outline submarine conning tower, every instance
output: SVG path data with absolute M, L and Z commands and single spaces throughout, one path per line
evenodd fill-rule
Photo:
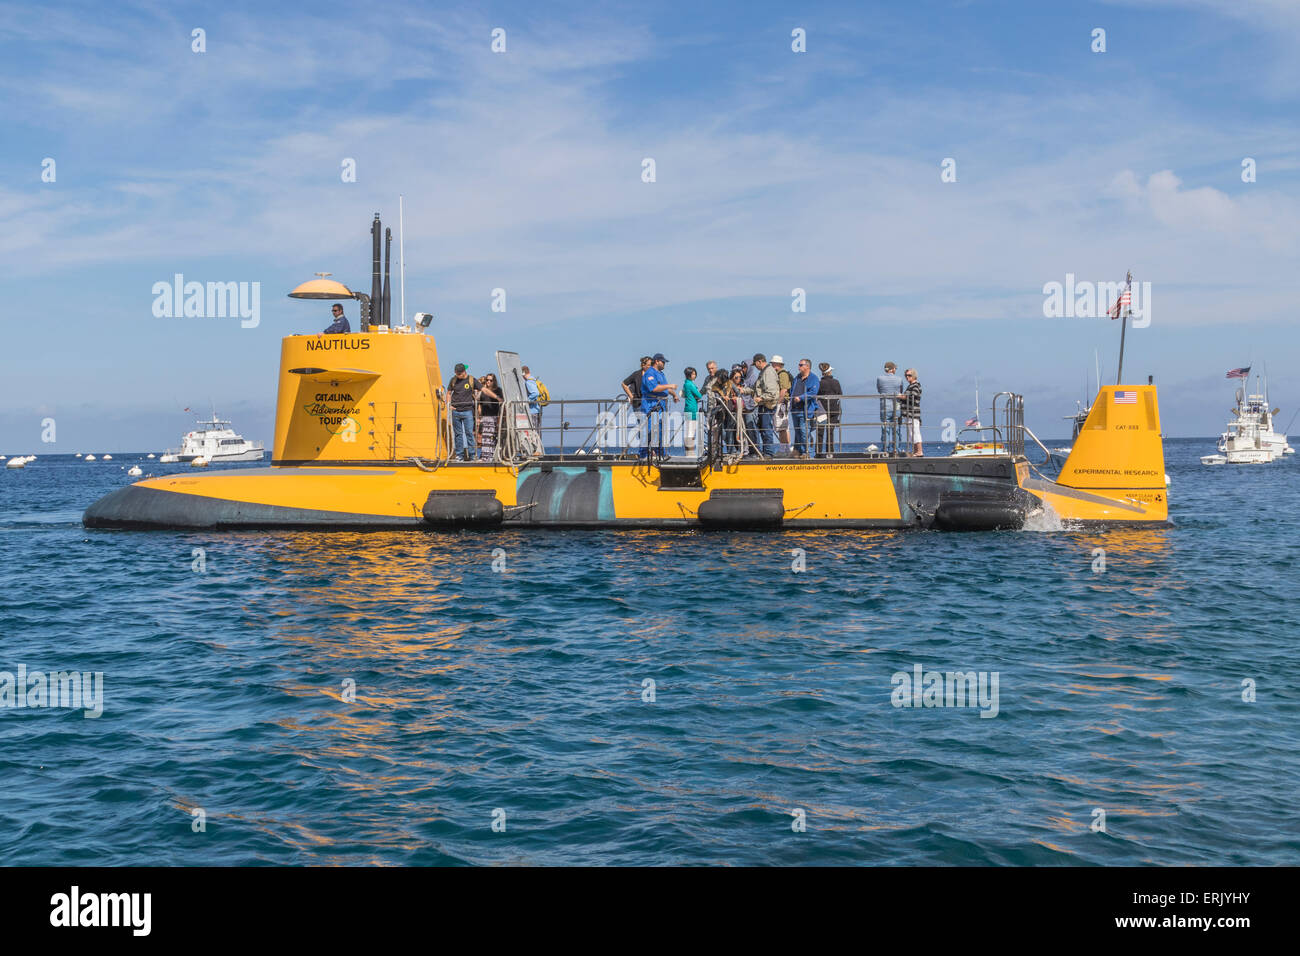
M 356 299 L 360 304 L 359 332 L 291 335 L 282 339 L 272 463 L 277 465 L 385 462 L 413 458 L 437 458 L 445 453 L 444 402 L 436 344 L 426 327 L 390 326 L 389 262 L 386 254 L 380 285 L 380 238 L 383 227 L 377 212 L 372 225 L 372 295 L 356 293 L 324 272 L 288 293 L 294 299 L 327 300 Z

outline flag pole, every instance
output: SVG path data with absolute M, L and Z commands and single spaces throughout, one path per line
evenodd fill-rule
M 1117 379 L 1116 385 L 1122 384 L 1122 373 L 1124 354 L 1127 317 L 1131 312 L 1131 297 L 1129 307 L 1121 316 L 1121 339 L 1118 364 Z M 1131 270 L 1127 273 L 1126 288 L 1126 292 L 1131 293 Z M 1120 303 L 1116 302 L 1116 307 L 1117 313 L 1120 308 Z

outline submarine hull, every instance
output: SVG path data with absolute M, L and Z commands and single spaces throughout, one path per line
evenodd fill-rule
M 493 463 L 457 463 L 430 470 L 411 464 L 383 468 L 291 465 L 154 478 L 114 491 L 90 506 L 83 517 L 86 527 L 120 529 L 364 529 L 625 528 L 774 529 L 855 528 L 977 531 L 1019 528 L 1044 499 L 1023 486 L 1034 484 L 1024 461 L 1009 457 L 886 459 L 864 456 L 822 460 L 775 460 L 696 468 L 684 481 L 681 463 L 661 467 L 628 461 L 537 460 L 517 469 Z M 1084 495 L 1095 500 L 1098 520 L 1115 523 L 1163 518 L 1131 503 Z M 1082 494 L 1048 482 L 1053 494 L 1063 502 Z

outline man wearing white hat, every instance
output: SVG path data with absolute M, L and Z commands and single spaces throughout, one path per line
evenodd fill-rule
M 773 419 L 774 427 L 776 431 L 776 447 L 773 453 L 780 454 L 782 443 L 788 447 L 790 442 L 789 425 L 790 410 L 789 403 L 790 390 L 793 384 L 793 376 L 785 370 L 783 358 L 779 355 L 773 355 L 769 364 L 776 370 L 779 389 L 778 402 Z

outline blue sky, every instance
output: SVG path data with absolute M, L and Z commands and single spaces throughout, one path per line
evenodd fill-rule
M 0 454 L 155 448 L 174 444 L 190 420 L 179 409 L 213 403 L 248 435 L 270 441 L 279 337 L 327 325 L 327 307 L 285 299 L 284 293 L 319 270 L 365 290 L 369 281 L 368 219 L 377 210 L 396 228 L 398 193 L 406 195 L 407 311 L 434 311 L 441 358 L 483 370 L 498 347 L 519 351 L 558 396 L 609 396 L 642 352 L 665 351 L 671 370 L 763 352 L 832 361 L 846 387 L 866 387 L 885 358 L 920 368 L 930 421 L 968 415 L 976 374 L 986 395 L 1003 388 L 1025 393 L 1030 425 L 1047 437 L 1074 407 L 1100 349 L 1104 376 L 1113 375 L 1118 323 L 1042 316 L 1043 285 L 1066 277 L 1116 282 L 1128 268 L 1154 288 L 1151 327 L 1130 331 L 1126 381 L 1156 375 L 1168 435 L 1211 435 L 1221 430 L 1231 391 L 1227 367 L 1267 363 L 1284 422 L 1300 398 L 1300 286 L 1299 5 L 1289 0 L 1119 0 L 1107 3 L 713 4 L 135 4 L 0 5 L 0 93 L 6 105 L 0 164 L 0 248 L 4 330 Z M 154 318 L 152 286 L 180 271 L 188 280 L 261 282 L 261 320 Z M 57 419 L 58 445 L 40 445 L 41 419 Z M 790 312 L 793 288 L 807 290 L 807 313 Z M 492 289 L 506 289 L 507 312 L 491 312 Z M 791 52 L 793 28 L 806 30 L 807 53 Z M 957 182 L 940 182 L 940 163 L 956 160 Z M 657 182 L 641 182 L 643 158 L 655 158 Z M 193 28 L 206 30 L 206 53 L 191 52 Z M 1256 160 L 1257 181 L 1241 181 L 1242 158 Z M 506 53 L 489 49 L 495 27 L 506 30 Z M 356 160 L 357 182 L 340 180 L 343 159 Z M 56 182 L 40 181 L 44 158 L 56 160 Z M 1106 53 L 1091 52 L 1096 27 L 1106 30 Z

